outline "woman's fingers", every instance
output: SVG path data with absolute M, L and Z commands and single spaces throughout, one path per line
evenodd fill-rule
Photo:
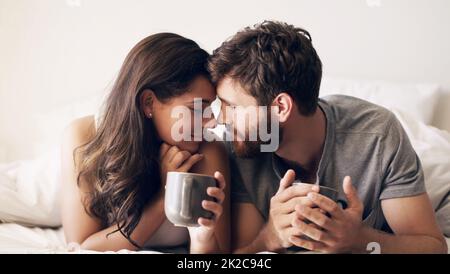
M 179 171 L 184 172 L 188 172 L 192 167 L 192 166 L 204 158 L 203 154 L 195 154 L 191 156 L 180 166 Z
M 202 202 L 202 207 L 206 210 L 211 211 L 214 215 L 213 219 L 217 219 L 222 215 L 222 211 L 223 209 L 221 204 L 212 201 L 204 200 Z
M 167 152 L 165 156 L 166 157 L 164 158 L 170 162 L 172 162 L 173 158 L 180 150 L 177 146 L 171 146 Z
M 198 220 L 198 224 L 204 227 L 211 228 L 213 228 L 215 224 L 215 221 L 213 220 L 201 217 Z
M 193 155 L 187 151 L 180 151 L 175 154 L 170 162 L 170 165 L 174 168 L 176 169 L 177 168 L 183 164 L 185 160 L 186 160 Z
M 208 187 L 207 190 L 207 194 L 212 197 L 215 198 L 218 203 L 222 204 L 223 200 L 224 202 L 225 195 L 222 189 L 215 187 Z
M 214 173 L 214 177 L 217 181 L 219 185 L 218 186 L 221 190 L 225 189 L 226 184 L 225 179 L 221 172 L 217 171 Z
M 171 146 L 166 143 L 162 143 L 161 147 L 160 145 L 159 159 L 162 160 L 165 156 L 167 152 L 171 147 Z

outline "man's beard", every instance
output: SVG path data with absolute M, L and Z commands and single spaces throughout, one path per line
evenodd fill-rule
M 262 143 L 261 141 L 234 141 L 232 142 L 233 146 L 233 150 L 236 156 L 240 157 L 241 158 L 252 158 L 256 157 L 262 153 L 260 147 Z
M 233 147 L 233 151 L 235 155 L 241 158 L 254 158 L 262 155 L 264 152 L 261 151 L 261 146 L 265 144 L 269 144 L 272 140 L 264 141 L 260 140 L 259 135 L 257 136 L 257 140 L 255 141 L 249 141 L 249 133 L 247 130 L 245 140 L 241 141 L 233 141 L 232 143 Z M 279 128 L 279 140 L 282 140 L 282 137 L 283 133 L 282 128 Z M 267 124 L 267 129 L 271 129 L 271 124 L 270 119 L 268 119 Z M 236 130 L 234 136 L 237 136 Z

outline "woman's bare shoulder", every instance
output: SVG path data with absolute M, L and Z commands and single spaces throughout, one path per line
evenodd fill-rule
M 83 142 L 87 142 L 94 136 L 96 131 L 95 124 L 94 115 L 91 115 L 79 118 L 74 120 L 65 128 L 64 133 L 64 139 L 71 139 L 76 143 Z
M 63 133 L 62 140 L 62 145 L 61 149 L 62 155 L 61 161 L 62 165 L 62 175 L 65 181 L 74 183 L 72 184 L 63 184 L 66 186 L 70 186 L 70 189 L 78 184 L 76 180 L 77 172 L 77 167 L 79 163 L 79 158 L 77 157 L 75 152 L 77 148 L 87 143 L 92 139 L 95 134 L 94 116 L 93 115 L 87 116 L 73 120 L 65 129 Z M 80 189 L 86 190 L 90 190 L 89 186 L 84 183 Z

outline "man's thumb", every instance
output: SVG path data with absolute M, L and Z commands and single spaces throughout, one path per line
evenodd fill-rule
M 278 188 L 277 194 L 280 193 L 287 188 L 292 185 L 292 184 L 295 180 L 295 174 L 294 170 L 290 169 L 285 173 L 285 174 L 283 178 L 280 181 L 279 190 Z
M 344 180 L 343 181 L 343 189 L 347 199 L 347 204 L 348 202 L 347 208 L 351 208 L 362 209 L 363 205 L 357 194 L 356 188 L 352 185 L 352 181 L 350 176 L 345 176 Z

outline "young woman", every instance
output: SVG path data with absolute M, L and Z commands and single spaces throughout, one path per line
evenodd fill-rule
M 228 170 L 226 152 L 221 143 L 188 141 L 175 142 L 170 130 L 178 118 L 172 118 L 171 111 L 178 106 L 186 106 L 194 114 L 194 100 L 201 100 L 203 108 L 207 108 L 216 97 L 215 89 L 211 83 L 206 68 L 208 54 L 193 41 L 172 33 L 160 33 L 145 38 L 134 47 L 125 59 L 117 79 L 99 117 L 89 116 L 76 120 L 67 128 L 63 137 L 62 156 L 62 221 L 67 242 L 80 244 L 82 249 L 105 251 L 116 251 L 122 249 L 136 250 L 145 247 L 171 247 L 187 244 L 191 253 L 210 253 L 229 252 L 229 210 Z M 176 227 L 167 220 L 164 213 L 165 177 L 168 171 L 194 172 L 215 176 L 219 187 L 211 187 L 206 191 L 215 201 L 203 201 L 202 206 L 214 214 L 214 219 L 198 219 L 200 226 L 190 228 Z M 202 126 L 214 125 L 216 121 L 202 118 Z

